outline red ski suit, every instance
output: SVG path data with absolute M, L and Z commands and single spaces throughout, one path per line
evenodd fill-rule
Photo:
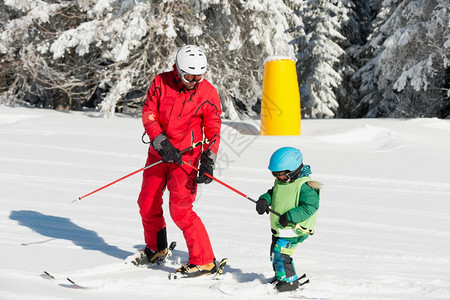
M 147 134 L 151 140 L 163 132 L 167 135 L 172 145 L 181 150 L 188 148 L 193 142 L 197 142 L 206 137 L 211 141 L 209 149 L 217 154 L 220 141 L 221 116 L 222 110 L 219 96 L 215 88 L 205 79 L 200 82 L 191 90 L 185 90 L 174 64 L 174 70 L 157 75 L 152 82 L 143 107 L 142 116 L 143 125 Z M 199 217 L 193 210 L 193 203 L 196 197 L 197 187 L 195 180 L 198 172 L 185 165 L 161 163 L 144 170 L 142 187 L 138 200 L 143 226 L 146 246 L 150 249 L 159 251 L 167 247 L 166 224 L 163 215 L 163 194 L 166 188 L 170 191 L 169 204 L 169 210 L 174 223 L 182 230 L 189 253 L 189 264 L 202 265 L 212 262 L 215 258 L 206 228 Z M 191 151 L 183 154 L 183 161 L 198 167 L 203 148 L 198 147 Z M 150 145 L 146 166 L 162 159 L 154 148 Z

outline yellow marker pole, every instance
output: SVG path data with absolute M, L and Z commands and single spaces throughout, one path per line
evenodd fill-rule
M 271 56 L 266 59 L 264 63 L 264 71 L 261 106 L 261 122 L 260 135 L 301 135 L 301 120 L 300 97 L 297 79 L 296 67 L 293 59 L 287 57 Z

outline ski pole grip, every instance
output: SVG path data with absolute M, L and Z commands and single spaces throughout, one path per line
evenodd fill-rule
M 209 144 L 209 142 L 210 142 L 208 138 L 206 138 L 201 141 L 194 143 L 193 142 L 192 148 L 195 148 L 204 144 Z
M 208 144 L 210 142 L 208 138 L 206 138 L 202 140 L 194 143 L 189 147 L 181 151 L 181 153 L 183 153 L 187 152 L 204 144 Z

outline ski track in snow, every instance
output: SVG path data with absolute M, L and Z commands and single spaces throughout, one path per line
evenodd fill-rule
M 216 168 L 214 175 L 255 199 L 273 185 L 273 178 L 267 170 L 267 161 L 273 151 L 283 145 L 299 145 L 308 163 L 312 164 L 313 178 L 323 183 L 321 206 L 315 235 L 299 246 L 294 256 L 297 272 L 306 272 L 311 282 L 295 292 L 278 294 L 266 282 L 273 274 L 269 258 L 270 235 L 268 216 L 257 216 L 253 203 L 217 183 L 200 186 L 195 206 L 208 230 L 218 259 L 229 257 L 222 280 L 196 279 L 167 280 L 167 275 L 188 259 L 182 234 L 170 220 L 166 201 L 164 205 L 169 239 L 179 242 L 171 262 L 148 270 L 124 264 L 124 260 L 143 244 L 142 231 L 136 202 L 141 182 L 140 173 L 76 203 L 71 202 L 76 198 L 142 167 L 146 157 L 147 147 L 140 142 L 142 131 L 139 120 L 125 117 L 108 120 L 92 117 L 93 113 L 59 113 L 54 111 L 0 106 L 0 187 L 2 191 L 0 215 L 2 266 L 0 270 L 0 298 L 15 300 L 22 299 L 171 299 L 182 295 L 184 299 L 210 298 L 217 299 L 450 299 L 450 232 L 448 171 L 450 164 L 448 158 L 450 121 L 434 119 L 390 120 L 302 120 L 303 132 L 301 137 L 260 137 L 251 132 L 233 129 L 233 122 L 224 122 L 223 164 Z M 72 289 L 66 277 L 89 289 Z M 55 280 L 42 278 L 44 270 L 55 276 Z

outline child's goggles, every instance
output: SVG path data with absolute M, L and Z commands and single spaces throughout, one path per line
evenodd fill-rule
M 288 171 L 281 171 L 279 172 L 272 172 L 272 175 L 275 177 L 282 177 L 287 175 Z
M 285 182 L 285 183 L 290 181 L 289 171 L 281 171 L 279 172 L 272 172 L 272 175 L 278 179 L 280 181 Z
M 302 171 L 303 166 L 303 162 L 296 170 L 292 171 L 287 170 L 283 171 L 273 171 L 272 174 L 275 177 L 279 180 L 283 182 L 289 182 L 294 181 L 298 178 Z

